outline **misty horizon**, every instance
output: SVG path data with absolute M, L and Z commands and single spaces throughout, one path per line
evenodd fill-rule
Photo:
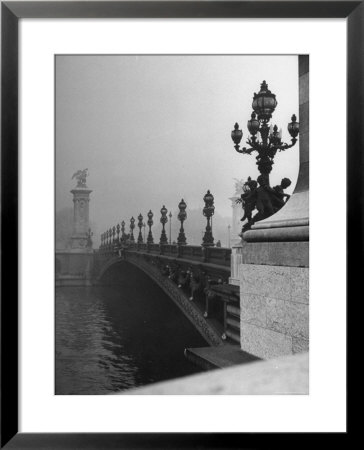
M 206 221 L 202 215 L 203 197 L 209 188 L 215 198 L 215 214 L 227 219 L 232 215 L 230 198 L 234 193 L 234 178 L 246 180 L 249 175 L 255 178 L 259 174 L 254 156 L 240 155 L 234 150 L 230 134 L 236 120 L 244 132 L 243 144 L 248 136 L 246 122 L 250 118 L 253 93 L 258 91 L 264 78 L 279 102 L 271 122 L 283 130 L 283 140 L 290 139 L 286 128 L 293 112 L 298 116 L 298 56 L 186 56 L 170 55 L 140 56 L 136 55 L 92 56 L 57 55 L 56 60 L 56 212 L 72 205 L 71 189 L 76 185 L 70 178 L 77 169 L 89 168 L 87 184 L 92 191 L 90 198 L 90 220 L 94 225 L 94 247 L 98 246 L 100 233 L 124 220 L 128 223 L 131 217 L 137 218 L 140 212 L 145 217 L 150 208 L 154 214 L 155 239 L 157 240 L 161 206 L 165 205 L 176 216 L 178 204 L 182 198 L 187 202 L 187 210 L 201 210 L 201 225 L 205 227 Z M 284 176 L 293 181 L 288 193 L 293 192 L 298 172 L 298 146 L 292 149 L 277 154 L 271 177 L 272 185 L 279 184 Z M 189 226 L 187 219 L 186 234 Z

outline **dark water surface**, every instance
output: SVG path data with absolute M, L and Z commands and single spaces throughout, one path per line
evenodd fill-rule
M 158 286 L 138 269 L 126 265 L 113 274 L 119 284 L 107 287 L 74 288 L 70 287 L 56 288 L 56 394 L 106 394 L 159 381 L 178 377 L 198 372 L 198 368 L 185 359 L 183 352 L 185 348 L 207 346 L 205 341 L 183 314 Z

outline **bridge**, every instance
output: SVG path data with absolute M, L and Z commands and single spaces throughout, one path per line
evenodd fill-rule
M 224 353 L 225 360 L 236 361 L 237 349 L 241 359 L 247 355 L 265 359 L 309 351 L 309 149 L 308 145 L 309 121 L 309 63 L 307 55 L 300 55 L 299 60 L 299 102 L 300 124 L 294 114 L 287 128 L 291 138 L 291 144 L 284 143 L 277 127 L 270 127 L 269 123 L 277 103 L 274 95 L 263 80 L 260 92 L 254 95 L 252 106 L 254 112 L 248 122 L 248 148 L 239 146 L 244 134 L 236 122 L 231 134 L 236 152 L 248 155 L 257 152 L 257 164 L 260 174 L 257 179 L 237 180 L 232 200 L 232 250 L 214 244 L 211 223 L 215 208 L 213 196 L 209 190 L 203 197 L 205 204 L 201 211 L 208 223 L 200 246 L 187 245 L 182 223 L 187 219 L 186 204 L 182 198 L 178 206 L 179 212 L 177 216 L 182 225 L 176 243 L 171 244 L 171 231 L 169 243 L 165 231 L 168 210 L 163 205 L 159 221 L 163 228 L 158 245 L 154 241 L 151 232 L 153 213 L 149 210 L 145 224 L 140 213 L 137 221 L 132 217 L 126 234 L 124 221 L 101 234 L 101 244 L 98 250 L 93 250 L 88 218 L 89 191 L 86 186 L 77 186 L 71 191 L 74 196 L 75 226 L 71 249 L 56 251 L 56 286 L 64 286 L 108 283 L 108 274 L 117 275 L 125 264 L 133 265 L 150 277 L 182 311 L 211 346 L 206 349 L 214 353 L 216 358 Z M 301 128 L 299 147 L 300 164 L 297 182 L 292 194 L 284 193 L 292 182 L 284 177 L 278 186 L 270 186 L 270 177 L 276 152 L 292 148 L 296 143 Z M 143 239 L 142 229 L 149 226 L 148 237 Z M 139 226 L 139 235 L 134 240 L 133 229 Z M 267 112 L 268 103 L 272 110 Z M 229 346 L 227 342 L 238 344 Z
M 220 346 L 227 342 L 240 343 L 240 322 L 239 287 L 229 284 L 230 271 L 231 249 L 211 246 L 203 246 L 137 242 L 118 237 L 103 241 L 99 249 L 94 254 L 94 270 L 93 275 L 95 284 L 109 283 L 107 276 L 110 270 L 122 270 L 123 264 L 132 264 L 149 276 L 168 296 L 179 308 L 211 346 Z

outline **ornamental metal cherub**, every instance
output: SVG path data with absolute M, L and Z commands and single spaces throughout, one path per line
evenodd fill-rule
M 250 229 L 253 224 L 259 221 L 269 217 L 279 211 L 289 198 L 288 194 L 284 193 L 284 189 L 288 188 L 291 184 L 291 181 L 287 178 L 283 178 L 280 185 L 271 188 L 267 182 L 265 176 L 259 175 L 256 181 L 248 177 L 248 180 L 244 183 L 243 188 L 244 192 L 239 199 L 236 200 L 236 203 L 241 203 L 244 211 L 244 214 L 241 220 L 242 221 L 248 220 L 242 227 L 242 233 Z M 253 216 L 254 209 L 258 212 Z
M 88 170 L 87 168 L 83 170 L 79 170 L 73 174 L 72 179 L 76 178 L 77 182 L 77 187 L 87 187 L 86 184 L 86 180 L 87 176 L 89 176 Z
M 242 203 L 244 214 L 240 221 L 248 220 L 247 224 L 252 224 L 252 213 L 256 207 L 257 191 L 257 185 L 258 187 L 257 181 L 251 179 L 251 177 L 248 177 L 248 180 L 244 183 L 242 187 L 243 191 L 240 198 L 236 200 L 236 203 Z

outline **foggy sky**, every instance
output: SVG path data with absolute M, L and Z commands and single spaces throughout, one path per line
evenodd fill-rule
M 229 199 L 234 193 L 234 178 L 258 177 L 255 155 L 239 155 L 233 147 L 230 133 L 236 120 L 244 133 L 242 145 L 248 136 L 246 122 L 250 118 L 253 93 L 259 91 L 261 82 L 265 79 L 279 102 L 272 122 L 282 128 L 284 141 L 291 141 L 286 127 L 293 113 L 298 116 L 298 56 L 97 56 L 56 56 L 56 210 L 73 206 L 70 190 L 76 185 L 70 178 L 76 170 L 88 168 L 90 174 L 87 183 L 91 190 L 90 217 L 99 234 L 122 220 L 128 221 L 132 215 L 136 218 L 140 212 L 145 216 L 150 208 L 155 214 L 155 222 L 159 221 L 162 204 L 174 211 L 183 196 L 189 208 L 202 208 L 204 195 L 209 188 L 214 195 L 216 211 L 223 216 L 231 217 L 231 203 Z M 298 172 L 298 144 L 292 149 L 277 154 L 271 177 L 271 185 L 278 184 L 282 177 L 289 177 L 293 183 L 288 192 L 293 191 Z

